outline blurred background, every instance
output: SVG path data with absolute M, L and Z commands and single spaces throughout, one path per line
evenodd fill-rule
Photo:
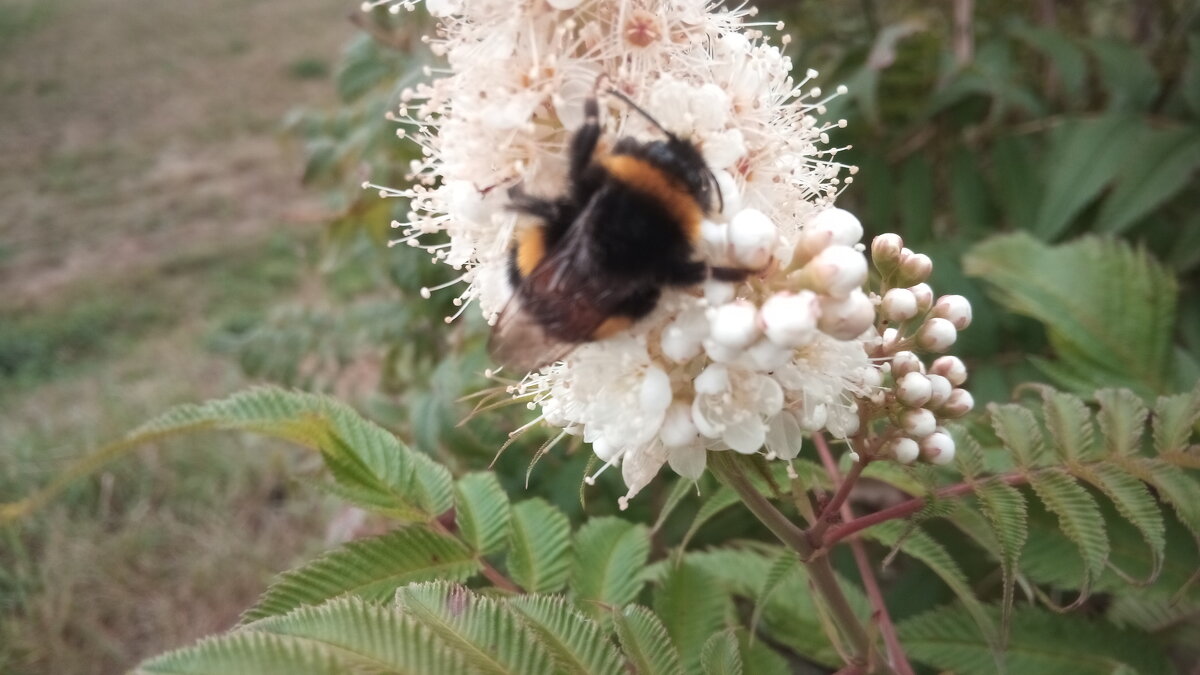
M 337 0 L 199 0 L 184 3 L 119 0 L 0 0 L 0 503 L 20 498 L 85 453 L 178 403 L 217 397 L 260 381 L 329 392 L 358 406 L 413 445 L 458 469 L 486 467 L 524 411 L 504 408 L 459 424 L 474 404 L 461 397 L 484 387 L 486 327 L 472 312 L 448 328 L 453 290 L 421 300 L 419 290 L 450 278 L 419 250 L 386 248 L 390 222 L 406 209 L 359 187 L 364 180 L 399 186 L 414 148 L 398 140 L 384 114 L 433 61 L 418 38 L 428 27 L 424 12 L 360 14 L 357 3 Z M 977 402 L 1005 400 L 1020 382 L 1039 381 L 1082 392 L 1119 383 L 1149 396 L 1190 388 L 1200 377 L 1200 182 L 1200 3 L 1187 0 L 761 2 L 764 17 L 786 21 L 796 68 L 817 68 L 827 91 L 844 82 L 851 92 L 831 102 L 828 116 L 850 124 L 833 142 L 859 170 L 838 204 L 859 214 L 870 235 L 893 230 L 936 261 L 934 288 L 969 296 L 976 319 L 956 350 L 968 360 Z M 320 462 L 258 439 L 210 434 L 141 449 L 73 487 L 50 507 L 0 532 L 0 673 L 109 673 L 232 624 L 275 574 L 368 524 L 337 508 L 309 480 Z M 991 235 L 1017 230 L 1050 245 L 1095 235 L 1127 241 L 1153 259 L 1146 273 L 1171 307 L 1145 338 L 1165 343 L 1154 373 L 1137 360 L 1089 363 L 1053 339 L 1053 329 L 997 294 L 977 246 Z M 548 438 L 537 430 L 522 438 L 496 465 L 507 488 L 543 495 L 574 517 L 614 510 L 619 475 L 579 498 L 588 453 L 561 445 L 529 471 L 529 459 Z

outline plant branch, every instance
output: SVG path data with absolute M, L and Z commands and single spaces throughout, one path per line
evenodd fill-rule
M 856 537 L 847 542 L 851 550 L 868 598 L 873 608 L 876 620 L 890 657 L 891 665 L 897 675 L 915 675 L 912 666 L 908 661 L 889 613 L 872 565 L 861 540 Z M 823 435 L 818 433 L 813 437 L 823 464 L 831 479 L 836 481 L 840 479 L 840 473 Z M 844 521 L 849 522 L 854 520 L 853 509 L 847 501 L 840 504 L 840 513 Z M 856 468 L 862 464 L 856 463 Z
M 493 585 L 502 590 L 518 594 L 523 592 L 520 587 L 492 566 L 492 565 L 480 555 L 475 558 L 481 566 L 481 572 Z M 451 508 L 429 522 L 430 526 L 436 532 L 449 536 L 457 536 L 458 529 L 455 509 Z
M 811 585 L 829 607 L 839 628 L 850 644 L 855 662 L 849 665 L 860 665 L 867 663 L 871 650 L 870 639 L 862 623 L 850 605 L 830 564 L 827 556 L 814 556 L 815 551 L 805 533 L 780 512 L 758 490 L 743 472 L 733 452 L 713 452 L 708 454 L 710 467 L 722 481 L 736 492 L 748 509 L 782 541 L 796 552 L 807 569 Z

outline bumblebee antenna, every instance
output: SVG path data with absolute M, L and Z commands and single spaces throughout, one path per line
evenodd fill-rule
M 616 97 L 674 141 L 679 141 L 678 137 L 666 128 L 644 109 L 637 104 L 624 93 L 612 87 L 608 87 L 605 92 Z M 724 211 L 724 202 L 719 183 L 712 170 L 705 161 L 704 165 L 706 172 L 710 178 L 718 199 L 718 211 Z

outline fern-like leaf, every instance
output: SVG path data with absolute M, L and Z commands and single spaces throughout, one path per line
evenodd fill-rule
M 590 519 L 574 536 L 571 586 L 578 601 L 587 613 L 597 619 L 608 614 L 605 607 L 621 607 L 633 601 L 641 591 L 644 582 L 640 574 L 650 553 L 649 534 L 645 526 L 613 517 Z
M 570 571 L 570 525 L 566 515 L 540 498 L 521 502 L 512 507 L 510 525 L 510 544 L 508 558 L 508 569 L 514 581 L 527 591 L 533 593 L 546 593 L 559 591 L 566 582 Z
M 1153 435 L 1156 452 L 1161 456 L 1179 451 L 1186 446 L 1200 415 L 1200 384 L 1190 393 L 1159 397 L 1154 412 Z
M 293 675 L 300 673 L 315 675 L 340 675 L 346 672 L 345 665 L 337 660 L 331 651 L 314 644 L 296 641 L 280 636 L 254 632 L 236 632 L 228 635 L 207 638 L 193 646 L 169 652 L 142 663 L 133 671 L 140 675 Z
M 513 675 L 553 672 L 554 661 L 549 652 L 537 638 L 513 612 L 494 599 L 477 596 L 462 586 L 440 582 L 407 585 L 397 591 L 396 602 L 401 611 L 427 627 L 449 647 L 463 656 L 467 662 L 484 672 Z
M 507 542 L 510 512 L 508 497 L 493 472 L 479 472 L 462 477 L 455 488 L 456 498 L 456 520 L 463 539 L 480 555 L 486 555 L 502 549 Z
M 705 643 L 701 651 L 700 661 L 705 675 L 743 675 L 743 666 L 739 644 L 735 633 L 731 630 L 724 630 L 713 635 Z
M 1096 392 L 1095 397 L 1100 405 L 1098 420 L 1109 454 L 1117 456 L 1127 456 L 1138 452 L 1145 429 L 1145 425 L 1149 412 L 1142 400 L 1132 392 L 1126 389 L 1106 389 Z
M 506 604 L 516 611 L 529 628 L 535 633 L 554 658 L 557 665 L 556 672 L 583 675 L 621 674 L 622 670 L 622 658 L 596 623 L 588 618 L 561 597 L 534 595 L 525 595 L 509 599 Z
M 1164 523 L 1158 504 L 1142 482 L 1114 465 L 1108 464 L 1100 464 L 1093 466 L 1075 468 L 1072 472 L 1099 490 L 1112 502 L 1122 516 L 1137 528 L 1150 550 L 1152 559 L 1152 569 L 1147 579 L 1140 583 L 1152 583 L 1161 570 L 1166 543 Z
M 998 480 L 991 480 L 976 485 L 974 489 L 980 508 L 990 524 L 999 547 L 1003 580 L 1001 635 L 1007 637 L 1014 597 L 1016 575 L 1021 553 L 1028 535 L 1027 522 L 1027 510 L 1024 497 L 1019 490 Z
M 1085 563 L 1083 589 L 1079 602 L 1086 598 L 1091 584 L 1104 570 L 1109 554 L 1109 544 L 1102 515 L 1093 497 L 1068 475 L 1054 469 L 1030 475 L 1030 483 L 1038 497 L 1051 513 L 1057 517 L 1061 530 L 1077 547 Z
M 682 658 L 682 664 L 686 672 L 694 672 L 700 669 L 700 659 L 703 646 L 711 635 L 724 627 L 727 613 L 730 608 L 729 597 L 707 572 L 686 561 L 671 569 L 665 581 L 655 594 L 654 601 L 655 612 L 663 621 Z
M 422 526 L 410 526 L 381 536 L 353 541 L 316 559 L 301 567 L 284 573 L 272 584 L 254 606 L 243 615 L 243 623 L 286 613 L 300 606 L 317 604 L 341 595 L 352 594 L 375 600 L 390 598 L 397 588 L 411 582 L 438 579 L 459 581 L 468 579 L 479 570 L 479 565 L 470 551 L 457 539 L 432 532 Z
M 1082 400 L 1070 394 L 1045 389 L 1043 394 L 1045 422 L 1054 442 L 1055 449 L 1061 459 L 1068 464 L 1091 458 L 1094 439 L 1094 430 L 1090 412 Z
M 1014 454 L 1019 467 L 1026 469 L 1038 466 L 1043 463 L 1045 452 L 1044 443 L 1039 424 L 1031 411 L 1024 407 L 1016 404 L 989 404 L 988 411 L 994 431 L 1007 448 Z
M 740 499 L 735 491 L 726 486 L 721 486 L 714 492 L 706 497 L 694 517 L 679 546 L 681 550 L 685 549 L 692 538 L 702 526 L 722 511 L 738 503 Z
M 647 608 L 637 605 L 631 605 L 613 613 L 614 626 L 624 652 L 637 675 L 683 675 L 684 671 L 680 663 L 679 652 L 671 640 L 667 630 L 657 616 Z

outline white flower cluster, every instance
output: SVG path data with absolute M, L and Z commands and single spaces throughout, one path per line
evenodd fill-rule
M 631 498 L 667 463 L 683 476 L 700 477 L 708 450 L 731 450 L 787 459 L 797 456 L 803 435 L 821 430 L 845 439 L 862 428 L 865 412 L 897 407 L 944 416 L 970 402 L 961 389 L 940 397 L 943 382 L 959 386 L 958 371 L 891 368 L 909 387 L 883 388 L 890 354 L 902 348 L 940 351 L 953 342 L 957 300 L 930 320 L 917 290 L 898 283 L 884 298 L 864 292 L 868 271 L 859 221 L 831 204 L 842 183 L 836 149 L 824 149 L 830 127 L 816 121 L 826 99 L 810 83 L 815 71 L 793 79 L 791 62 L 761 29 L 751 8 L 726 9 L 705 0 L 427 0 L 426 7 L 442 20 L 430 47 L 450 63 L 447 74 L 407 92 L 396 119 L 414 126 L 425 157 L 412 165 L 413 188 L 380 192 L 410 200 L 411 210 L 397 242 L 418 246 L 462 272 L 461 307 L 476 302 L 492 322 L 514 292 L 507 282 L 508 251 L 519 216 L 506 209 L 506 188 L 519 182 L 530 194 L 553 195 L 565 190 L 567 145 L 600 75 L 669 128 L 698 145 L 720 188 L 724 208 L 702 225 L 703 255 L 712 266 L 763 270 L 744 283 L 708 282 L 700 289 L 666 290 L 655 311 L 621 335 L 576 347 L 565 360 L 526 376 L 511 392 L 542 412 L 539 419 L 584 438 L 607 465 L 621 465 Z M 619 102 L 606 101 L 601 115 L 606 137 L 661 138 L 661 134 Z M 913 427 L 910 440 L 928 445 L 931 461 L 948 456 L 936 451 L 935 428 Z M 929 258 L 896 250 L 896 268 L 926 267 L 915 285 L 928 276 Z M 913 336 L 885 324 L 880 315 L 904 322 L 923 321 Z M 413 9 L 412 2 L 378 1 L 366 5 Z M 930 392 L 922 401 L 919 382 L 908 371 L 925 378 Z M 906 460 L 907 445 L 893 454 Z

